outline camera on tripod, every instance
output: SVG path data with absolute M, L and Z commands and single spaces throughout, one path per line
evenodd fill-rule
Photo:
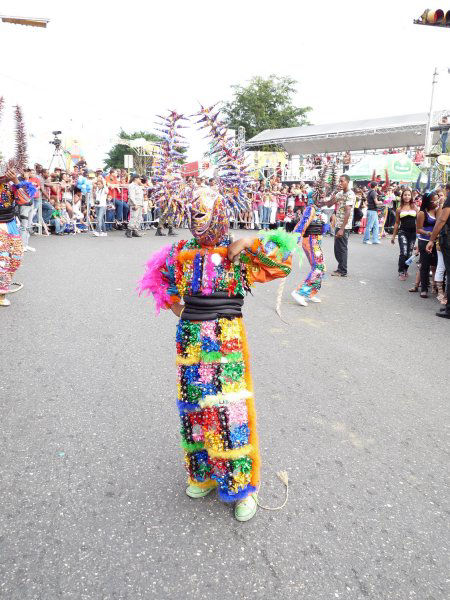
M 56 136 L 63 134 L 62 133 L 61 131 L 53 131 L 52 133 L 54 137 L 53 140 L 52 140 L 48 142 L 56 147 L 54 148 L 59 150 L 61 148 L 62 140 Z

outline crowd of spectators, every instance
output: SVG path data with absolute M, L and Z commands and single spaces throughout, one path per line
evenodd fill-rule
M 153 197 L 154 183 L 151 178 L 140 177 L 131 182 L 128 172 L 123 169 L 89 171 L 84 165 L 77 165 L 69 172 L 57 167 L 51 172 L 37 163 L 33 168 L 24 169 L 22 178 L 32 183 L 35 191 L 29 206 L 20 206 L 21 232 L 25 251 L 35 251 L 29 244 L 29 237 L 36 227 L 42 227 L 42 233 L 60 235 L 90 231 L 97 236 L 105 236 L 114 229 L 125 230 L 128 237 L 139 234 L 136 228 L 147 229 L 154 228 L 161 235 L 158 223 L 160 212 Z M 429 246 L 430 237 L 442 211 L 450 189 L 436 189 L 431 193 L 394 182 L 383 181 L 378 177 L 367 183 L 354 183 L 353 190 L 356 198 L 352 212 L 352 232 L 363 236 L 363 243 L 378 244 L 381 238 L 391 234 L 393 243 L 398 239 L 400 252 L 398 266 L 399 280 L 404 281 L 408 276 L 408 268 L 415 259 L 419 268 L 410 292 L 420 291 L 421 298 L 427 298 L 430 290 L 444 305 L 447 301 L 444 284 L 446 275 L 445 261 L 436 236 L 434 246 Z M 282 181 L 284 174 L 280 164 L 271 177 L 255 182 L 248 193 L 249 209 L 230 214 L 231 228 L 266 230 L 282 227 L 291 232 L 300 220 L 316 185 L 314 181 L 287 184 Z M 332 191 L 325 187 L 321 200 L 321 208 L 327 232 L 334 236 L 336 216 L 336 206 L 326 206 Z M 216 180 L 190 176 L 186 181 L 188 186 L 217 185 Z M 343 172 L 352 159 L 348 153 L 342 157 L 341 166 Z M 187 227 L 186 216 L 183 221 L 172 224 L 176 227 Z M 138 210 L 135 199 L 137 190 L 139 198 Z M 139 183 L 139 190 L 134 189 Z

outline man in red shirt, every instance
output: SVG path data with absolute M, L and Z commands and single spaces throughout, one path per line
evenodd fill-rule
M 106 178 L 106 182 L 109 188 L 109 196 L 111 197 L 115 207 L 115 219 L 117 223 L 117 229 L 123 229 L 127 227 L 129 212 L 129 206 L 122 198 L 120 186 L 121 184 L 115 169 L 111 169 L 108 176 Z

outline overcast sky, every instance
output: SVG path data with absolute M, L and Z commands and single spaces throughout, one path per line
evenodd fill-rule
M 0 68 L 0 95 L 5 96 L 6 106 L 0 128 L 0 149 L 8 156 L 11 152 L 13 123 L 10 118 L 11 106 L 18 103 L 24 107 L 31 160 L 48 164 L 53 147 L 48 144 L 52 130 L 60 129 L 66 134 L 79 139 L 90 167 L 100 165 L 111 141 L 121 128 L 130 131 L 152 129 L 156 114 L 172 108 L 187 114 L 195 113 L 199 102 L 207 104 L 230 99 L 232 83 L 243 84 L 254 75 L 266 76 L 272 73 L 293 77 L 299 82 L 296 103 L 313 107 L 309 119 L 314 124 L 428 111 L 434 66 L 441 68 L 434 109 L 450 108 L 450 30 L 412 25 L 428 3 L 423 0 L 364 0 L 307 2 L 295 0 L 230 0 L 226 2 L 200 0 L 163 2 L 130 0 L 121 3 L 102 0 L 78 0 L 74 2 L 43 0 L 0 0 L 0 14 L 16 16 L 48 17 L 51 21 L 47 29 L 35 29 L 0 23 L 0 38 L 3 58 Z M 189 133 L 191 159 L 200 158 L 204 145 L 201 135 Z

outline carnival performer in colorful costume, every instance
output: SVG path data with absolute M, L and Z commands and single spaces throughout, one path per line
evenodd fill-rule
M 245 295 L 257 281 L 261 283 L 288 275 L 291 270 L 291 253 L 296 244 L 296 238 L 282 231 L 271 232 L 260 238 L 242 239 L 232 242 L 228 232 L 228 218 L 225 199 L 216 189 L 204 186 L 195 191 L 190 208 L 190 228 L 194 238 L 163 247 L 150 258 L 145 274 L 140 282 L 140 291 L 153 294 L 157 311 L 170 308 L 179 318 L 176 334 L 177 402 L 181 424 L 181 443 L 184 450 L 188 481 L 187 495 L 199 499 L 217 488 L 220 501 L 236 502 L 235 515 L 239 521 L 249 520 L 256 512 L 256 495 L 260 479 L 260 461 L 253 390 L 246 333 L 241 312 Z
M 325 223 L 319 203 L 325 195 L 325 179 L 329 169 L 326 166 L 322 171 L 315 190 L 310 192 L 308 196 L 308 204 L 304 212 L 300 221 L 294 229 L 293 234 L 298 236 L 298 243 L 302 245 L 303 249 L 311 268 L 306 278 L 291 294 L 295 301 L 302 306 L 307 306 L 308 301 L 319 303 L 322 301 L 316 296 L 321 287 L 323 277 L 326 271 L 322 248 L 322 236 L 325 231 Z M 336 186 L 336 165 L 333 165 L 331 171 L 331 187 L 333 190 Z
M 23 252 L 23 247 L 21 235 L 17 225 L 15 213 L 17 193 L 26 185 L 20 183 L 15 173 L 10 169 L 5 175 L 0 177 L 0 306 L 9 306 L 10 302 L 5 295 L 11 291 L 10 288 L 13 276 L 19 267 L 21 263 Z

